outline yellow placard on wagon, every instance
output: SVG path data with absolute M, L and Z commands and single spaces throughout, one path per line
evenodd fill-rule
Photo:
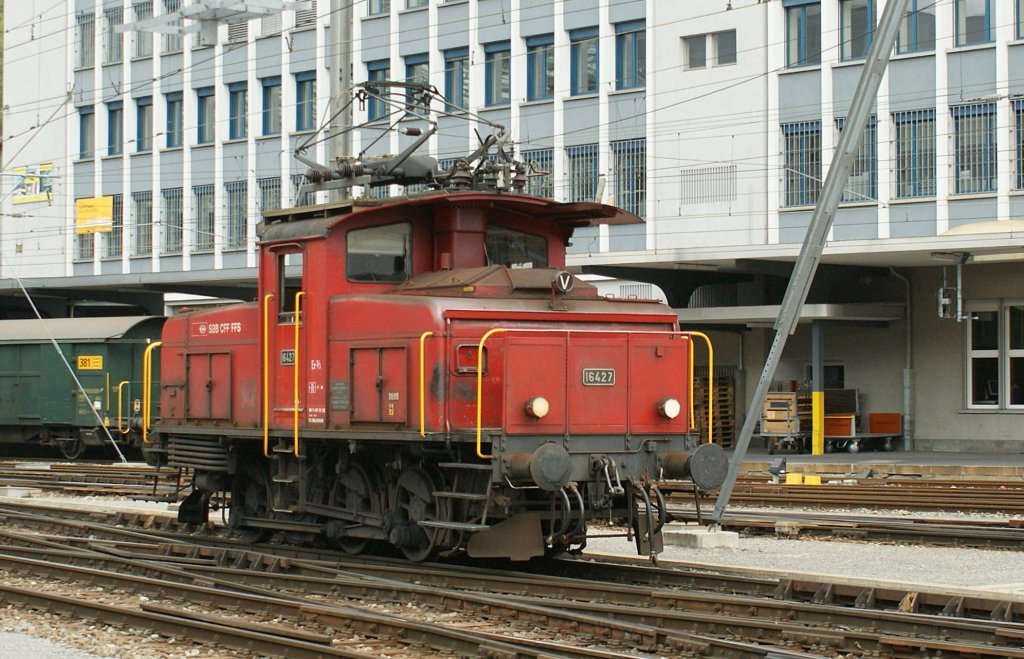
M 103 355 L 81 355 L 77 357 L 77 370 L 103 370 Z
M 103 232 L 111 232 L 113 223 L 113 196 L 86 198 L 76 200 L 76 234 L 85 234 Z

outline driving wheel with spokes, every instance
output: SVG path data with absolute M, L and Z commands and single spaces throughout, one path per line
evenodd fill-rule
M 244 460 L 232 479 L 231 494 L 231 513 L 229 521 L 232 529 L 243 541 L 252 543 L 267 539 L 270 531 L 250 525 L 250 521 L 270 517 L 270 484 L 266 470 L 259 463 L 252 460 Z
M 439 513 L 439 505 L 434 493 L 439 490 L 438 480 L 422 467 L 414 467 L 405 470 L 400 476 L 396 485 L 395 510 L 398 523 L 391 530 L 391 542 L 399 547 L 408 559 L 416 562 L 430 559 L 440 548 L 436 543 L 444 532 L 440 529 L 421 526 L 420 521 L 440 521 L 442 517 Z
M 355 514 L 379 514 L 379 498 L 376 493 L 373 486 L 374 481 L 366 468 L 359 464 L 352 463 L 338 476 L 331 494 L 331 503 L 333 507 Z M 366 550 L 370 539 L 343 535 L 334 541 L 337 547 L 350 554 L 359 554 Z

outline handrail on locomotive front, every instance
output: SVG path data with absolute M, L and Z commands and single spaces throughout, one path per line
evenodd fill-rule
M 711 393 L 713 389 L 713 344 L 705 333 L 693 331 L 669 332 L 658 332 L 619 330 L 591 330 L 540 328 L 518 328 L 511 330 L 504 328 L 492 328 L 483 335 L 478 343 L 477 356 L 476 421 L 476 456 L 482 459 L 490 459 L 494 455 L 484 454 L 482 448 L 482 402 L 483 364 L 484 345 L 493 334 L 509 332 L 538 333 L 564 333 L 567 337 L 573 334 L 598 334 L 621 333 L 632 335 L 673 335 L 689 338 L 689 386 L 690 412 L 688 426 L 695 426 L 694 399 L 694 350 L 692 337 L 700 337 L 706 342 L 709 353 L 708 443 L 712 441 L 714 409 Z
M 294 332 L 294 362 L 293 369 L 294 373 L 293 392 L 294 409 L 293 410 L 293 451 L 294 457 L 299 458 L 300 451 L 299 446 L 299 407 L 300 401 L 299 397 L 300 371 L 300 352 L 299 348 L 301 317 L 301 301 L 305 294 L 304 290 L 295 293 L 294 302 L 295 315 Z
M 162 345 L 162 341 L 156 341 L 149 344 L 144 351 L 143 360 L 143 379 L 142 386 L 143 390 L 142 409 L 142 440 L 143 444 L 148 443 L 148 432 L 151 422 L 152 372 L 152 354 L 154 350 Z
M 124 380 L 119 383 L 117 387 L 117 423 L 116 430 L 122 435 L 126 435 L 130 433 L 131 429 L 131 421 L 129 416 L 127 427 L 122 427 L 123 392 L 123 387 L 131 383 L 129 380 Z

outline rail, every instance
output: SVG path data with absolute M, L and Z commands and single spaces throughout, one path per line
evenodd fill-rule
M 527 333 L 554 333 L 563 332 L 568 336 L 572 334 L 608 334 L 617 333 L 631 335 L 669 335 L 689 338 L 689 375 L 690 381 L 689 391 L 690 405 L 689 426 L 694 426 L 693 395 L 694 387 L 693 358 L 694 354 L 692 337 L 699 336 L 707 343 L 709 351 L 709 399 L 708 404 L 709 444 L 712 440 L 713 424 L 713 408 L 710 390 L 713 384 L 713 346 L 708 336 L 700 332 L 689 331 L 683 332 L 654 332 L 619 330 L 582 330 L 547 328 L 522 329 L 518 328 L 511 331 Z M 493 455 L 482 453 L 482 395 L 484 347 L 488 339 L 493 335 L 510 331 L 506 328 L 492 328 L 481 337 L 477 347 L 476 427 L 475 437 L 477 458 L 491 459 Z
M 156 341 L 149 344 L 144 351 L 143 360 L 143 378 L 142 387 L 143 391 L 142 402 L 142 443 L 148 443 L 148 431 L 151 424 L 152 377 L 152 354 L 156 349 L 162 345 L 162 341 Z
M 419 344 L 419 406 L 420 436 L 426 438 L 425 423 L 425 343 L 427 338 L 433 336 L 433 332 L 427 331 L 420 335 Z
M 269 336 L 270 332 L 269 315 L 270 301 L 275 297 L 273 293 L 267 293 L 262 300 L 263 313 L 262 360 L 262 399 L 263 451 L 264 457 L 269 457 L 269 401 L 270 397 L 269 388 Z

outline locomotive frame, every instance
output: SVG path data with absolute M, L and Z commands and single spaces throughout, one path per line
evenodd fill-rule
M 161 349 L 160 418 L 147 439 L 169 465 L 194 469 L 194 491 L 179 509 L 180 520 L 202 523 L 216 493 L 230 491 L 231 526 L 253 540 L 281 531 L 298 540 L 325 539 L 353 554 L 388 544 L 416 561 L 444 552 L 522 560 L 586 545 L 587 524 L 598 518 L 626 523 L 641 553 L 656 555 L 667 512 L 656 483 L 664 477 L 689 477 L 704 490 L 720 484 L 728 464 L 719 446 L 697 443 L 692 427 L 693 334 L 679 331 L 676 314 L 659 302 L 599 298 L 596 288 L 565 272 L 565 250 L 575 227 L 642 222 L 639 217 L 598 203 L 562 203 L 521 194 L 528 169 L 509 155 L 498 133 L 445 172 L 412 151 L 436 130 L 436 123 L 421 115 L 430 127 L 398 156 L 312 166 L 308 178 L 324 186 L 425 182 L 429 191 L 390 199 L 365 198 L 266 213 L 260 226 L 259 299 L 255 302 L 173 317 L 165 324 Z M 406 113 L 406 96 L 390 97 L 402 84 L 364 85 L 356 96 L 375 95 Z M 416 99 L 437 95 L 433 89 L 412 85 Z

